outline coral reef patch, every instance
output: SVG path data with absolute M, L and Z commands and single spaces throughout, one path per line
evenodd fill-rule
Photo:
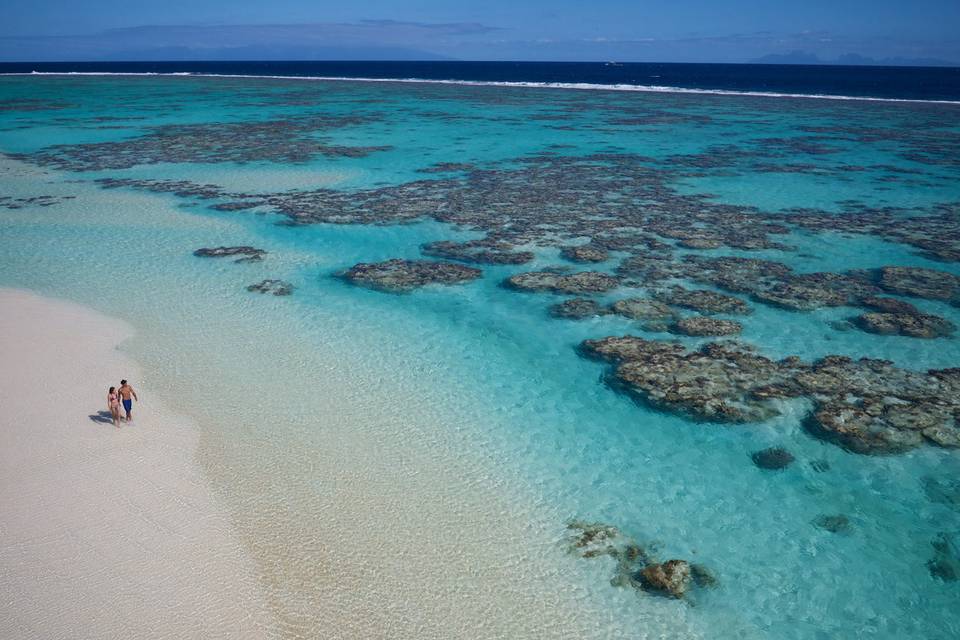
M 455 263 L 424 260 L 392 259 L 377 263 L 359 263 L 340 274 L 344 279 L 354 284 L 388 292 L 407 292 L 431 284 L 451 285 L 464 283 L 480 277 L 482 272 L 478 269 Z
M 704 566 L 680 559 L 671 559 L 661 562 L 652 556 L 645 548 L 613 526 L 601 523 L 593 523 L 575 520 L 568 523 L 567 528 L 569 534 L 566 540 L 568 551 L 582 558 L 612 557 L 616 563 L 615 575 L 610 581 L 614 586 L 629 587 L 642 591 L 677 599 L 684 599 L 692 588 L 711 588 L 717 585 L 717 578 Z
M 260 262 L 267 252 L 264 250 L 249 246 L 235 246 L 231 247 L 223 246 L 212 248 L 201 248 L 193 252 L 193 255 L 200 257 L 214 258 L 237 257 L 233 262 L 237 263 Z
M 295 288 L 292 284 L 283 280 L 275 279 L 265 279 L 258 283 L 252 284 L 246 287 L 247 291 L 265 294 L 270 293 L 276 296 L 291 296 Z
M 917 372 L 899 368 L 888 361 L 864 358 L 857 360 L 842 356 L 827 356 L 809 364 L 795 357 L 775 361 L 762 356 L 748 345 L 731 342 L 712 342 L 692 351 L 677 343 L 647 340 L 632 336 L 585 340 L 580 346 L 582 354 L 615 364 L 611 380 L 619 388 L 653 406 L 700 420 L 735 423 L 763 421 L 780 414 L 782 400 L 805 397 L 813 402 L 813 411 L 805 423 L 810 433 L 858 453 L 897 453 L 917 447 L 925 442 L 944 447 L 960 447 L 960 368 Z

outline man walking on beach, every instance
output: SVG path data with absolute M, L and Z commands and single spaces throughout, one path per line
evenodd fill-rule
M 132 386 L 131 387 L 125 379 L 120 381 L 119 393 L 121 397 L 126 416 L 126 422 L 130 422 L 132 419 L 132 404 L 134 399 L 139 401 L 136 393 Z

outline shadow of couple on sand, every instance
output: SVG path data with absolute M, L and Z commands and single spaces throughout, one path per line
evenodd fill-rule
M 91 421 L 95 423 L 102 424 L 106 424 L 113 425 L 113 419 L 110 411 L 102 410 L 94 414 L 91 414 L 88 416 Z

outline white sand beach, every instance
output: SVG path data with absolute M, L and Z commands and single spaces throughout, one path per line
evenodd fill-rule
M 265 637 L 268 616 L 251 563 L 194 461 L 195 432 L 187 420 L 159 407 L 149 388 L 139 387 L 140 371 L 116 346 L 132 333 L 128 325 L 81 306 L 12 289 L 0 290 L 0 638 L 250 638 Z M 134 407 L 134 423 L 117 428 L 97 413 L 105 411 L 105 392 L 122 377 L 129 379 L 143 400 Z
M 118 346 L 134 334 L 131 326 L 86 307 L 18 290 L 0 289 L 0 639 L 151 638 L 388 638 L 633 637 L 631 630 L 613 617 L 638 605 L 628 592 L 615 592 L 614 607 L 588 596 L 571 576 L 580 561 L 561 552 L 540 522 L 499 496 L 495 478 L 464 467 L 459 478 L 444 460 L 409 446 L 397 465 L 392 429 L 380 430 L 380 444 L 330 441 L 328 451 L 284 452 L 282 460 L 296 470 L 305 454 L 325 486 L 337 487 L 329 496 L 304 496 L 298 484 L 272 488 L 269 471 L 233 475 L 232 489 L 242 491 L 249 508 L 233 521 L 221 496 L 214 495 L 203 457 L 203 426 L 160 406 L 147 380 L 171 376 L 169 371 L 151 371 L 148 378 Z M 127 377 L 140 395 L 133 423 L 116 428 L 106 415 L 106 388 Z M 691 634 L 683 611 L 636 608 L 650 637 L 686 637 Z M 366 419 L 346 402 L 323 413 L 354 425 Z M 596 578 L 601 585 L 608 579 L 601 563 Z M 182 391 L 164 398 L 187 397 Z

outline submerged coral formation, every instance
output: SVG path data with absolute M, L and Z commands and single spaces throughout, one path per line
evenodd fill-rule
M 0 208 L 15 210 L 30 207 L 48 207 L 76 198 L 73 196 L 35 195 L 37 196 L 18 197 L 0 196 Z
M 664 321 L 672 319 L 676 316 L 676 312 L 666 304 L 656 300 L 645 298 L 638 298 L 634 297 L 616 301 L 611 307 L 611 311 L 616 314 L 635 320 L 654 321 Z
M 840 534 L 848 534 L 852 532 L 852 525 L 849 518 L 845 515 L 841 514 L 829 515 L 824 514 L 817 517 L 813 520 L 813 524 L 817 527 L 831 533 Z
M 587 298 L 571 298 L 551 306 L 549 312 L 554 317 L 572 319 L 582 319 L 606 314 L 610 311 L 600 305 L 594 300 Z
M 695 310 L 702 313 L 746 314 L 750 312 L 749 306 L 738 298 L 706 290 L 688 290 L 678 286 L 669 289 L 656 292 L 655 298 L 665 303 L 676 306 Z
M 770 156 L 776 145 L 765 144 L 744 154 L 732 149 L 712 149 L 700 156 L 671 156 L 667 164 L 626 152 L 562 155 L 545 152 L 489 166 L 440 162 L 440 176 L 362 190 L 313 189 L 263 193 L 241 193 L 184 181 L 101 179 L 106 187 L 129 186 L 211 201 L 209 206 L 224 211 L 253 209 L 285 215 L 287 224 L 398 224 L 427 217 L 484 234 L 469 241 L 438 240 L 421 246 L 424 256 L 477 264 L 518 265 L 534 260 L 534 248 L 559 248 L 562 257 L 574 262 L 605 262 L 615 252 L 620 261 L 615 274 L 598 271 L 570 273 L 550 269 L 508 276 L 505 285 L 518 291 L 568 294 L 603 293 L 626 285 L 666 304 L 709 314 L 747 314 L 752 310 L 747 301 L 792 311 L 807 312 L 826 307 L 859 307 L 865 311 L 852 324 L 870 333 L 921 338 L 947 337 L 956 330 L 949 320 L 882 294 L 923 298 L 960 306 L 960 278 L 946 271 L 893 264 L 876 269 L 803 273 L 769 258 L 717 255 L 716 249 L 792 251 L 788 243 L 777 240 L 800 230 L 806 233 L 841 231 L 872 234 L 905 243 L 945 261 L 960 260 L 960 203 L 937 205 L 928 209 L 869 209 L 851 203 L 843 213 L 827 215 L 814 209 L 771 214 L 754 207 L 719 203 L 703 195 L 680 193 L 672 181 L 691 166 L 717 168 L 753 155 Z M 57 166 L 62 159 L 109 167 L 119 152 L 110 147 L 67 145 L 25 155 L 25 160 Z M 278 120 L 277 130 L 353 126 L 353 120 L 322 119 L 316 122 Z M 273 138 L 265 134 L 245 152 L 271 157 Z M 169 161 L 189 161 L 179 145 L 183 132 L 174 129 Z M 117 144 L 135 147 L 164 137 L 155 132 Z M 649 327 L 664 332 L 675 318 L 665 314 Z M 251 123 L 238 129 L 259 132 L 267 123 Z M 677 333 L 708 334 L 676 324 Z M 726 325 L 724 335 L 733 333 L 733 325 Z
M 422 245 L 421 250 L 424 255 L 481 264 L 521 264 L 532 261 L 535 256 L 531 251 L 514 251 L 509 244 L 489 241 L 472 241 L 459 243 L 451 241 L 439 241 Z
M 104 188 L 131 187 L 196 199 L 219 211 L 253 210 L 280 214 L 284 224 L 401 224 L 428 218 L 477 235 L 471 240 L 440 239 L 421 245 L 423 255 L 441 260 L 398 260 L 356 265 L 340 274 L 350 283 L 400 293 L 433 283 L 456 284 L 482 277 L 479 269 L 463 264 L 518 265 L 534 261 L 540 251 L 576 263 L 597 263 L 593 272 L 548 267 L 506 276 L 502 285 L 517 292 L 581 296 L 551 305 L 551 316 L 578 319 L 614 314 L 638 321 L 643 330 L 697 337 L 737 335 L 742 322 L 712 315 L 746 315 L 760 305 L 797 312 L 843 307 L 857 308 L 846 323 L 826 318 L 824 328 L 949 341 L 956 328 L 935 306 L 960 306 L 960 277 L 945 270 L 892 264 L 866 269 L 804 272 L 788 261 L 802 237 L 831 233 L 876 237 L 907 246 L 920 256 L 942 262 L 960 262 L 960 201 L 909 207 L 872 206 L 856 200 L 839 201 L 834 211 L 798 207 L 775 212 L 727 201 L 680 185 L 685 179 L 750 173 L 798 174 L 874 172 L 879 180 L 909 184 L 938 179 L 933 170 L 953 166 L 960 144 L 929 112 L 915 111 L 923 130 L 878 129 L 864 122 L 844 126 L 805 122 L 794 137 L 768 135 L 654 157 L 613 146 L 583 151 L 556 141 L 541 151 L 491 162 L 430 159 L 417 179 L 357 188 L 314 188 L 244 192 L 180 179 L 98 178 Z M 886 361 L 829 356 L 808 364 L 794 357 L 774 362 L 743 343 L 711 342 L 691 351 L 680 345 L 628 337 L 585 341 L 583 352 L 615 363 L 612 383 L 649 404 L 703 421 L 756 422 L 779 414 L 783 401 L 806 398 L 812 407 L 805 424 L 810 432 L 860 453 L 892 453 L 927 442 L 947 447 L 960 445 L 957 421 L 960 384 L 956 368 L 915 373 Z M 388 115 L 362 108 L 347 116 L 309 110 L 301 115 L 271 114 L 239 121 L 157 125 L 120 140 L 54 145 L 14 156 L 37 165 L 75 171 L 122 169 L 145 163 L 273 162 L 302 163 L 319 157 L 350 158 L 385 151 L 387 147 L 335 145 L 329 134 L 383 121 Z M 680 121 L 697 127 L 713 122 L 712 116 L 618 104 L 604 117 L 605 127 L 666 126 Z M 826 164 L 849 141 L 868 144 L 891 139 L 907 166 Z M 264 257 L 261 249 L 220 247 L 196 253 L 255 261 Z M 537 113 L 549 130 L 564 131 L 570 112 Z M 493 94 L 475 91 L 469 98 L 482 105 Z M 924 299 L 923 311 L 899 297 Z M 285 290 L 267 280 L 255 289 Z M 618 260 L 611 274 L 598 264 Z M 762 251 L 763 257 L 725 254 Z M 687 317 L 684 308 L 704 315 Z
M 960 576 L 960 554 L 951 536 L 946 533 L 942 533 L 930 543 L 934 550 L 934 556 L 928 561 L 927 566 L 932 577 L 944 582 L 956 582 Z
M 884 335 L 901 335 L 920 338 L 933 338 L 949 336 L 957 329 L 951 322 L 935 315 L 918 313 L 891 313 L 869 312 L 854 318 L 854 323 L 865 331 L 872 333 Z
M 605 273 L 592 271 L 569 274 L 557 273 L 546 271 L 522 273 L 512 276 L 503 283 L 510 288 L 520 291 L 531 292 L 547 292 L 563 294 L 595 293 L 608 291 L 617 287 L 619 283 L 617 278 Z
M 771 431 L 803 425 L 807 432 L 861 454 L 890 454 L 928 445 L 960 447 L 960 370 L 949 368 L 960 299 L 960 204 L 955 184 L 960 146 L 956 106 L 657 94 L 247 80 L 238 92 L 190 78 L 202 91 L 147 106 L 138 87 L 126 108 L 144 123 L 115 122 L 117 113 L 41 98 L 0 102 L 0 110 L 58 110 L 52 122 L 70 129 L 51 146 L 36 148 L 51 136 L 25 138 L 16 159 L 55 170 L 74 171 L 104 189 L 142 189 L 211 209 L 217 222 L 254 215 L 283 228 L 267 230 L 271 247 L 296 247 L 273 270 L 242 281 L 253 294 L 289 296 L 295 282 L 349 297 L 354 313 L 377 295 L 348 294 L 332 272 L 355 285 L 400 293 L 435 284 L 454 285 L 490 276 L 463 296 L 448 289 L 409 299 L 419 313 L 470 317 L 478 341 L 493 332 L 488 369 L 472 368 L 481 390 L 506 363 L 496 349 L 521 345 L 529 332 L 541 332 L 515 364 L 564 364 L 553 347 L 582 341 L 581 353 L 603 360 L 607 383 L 651 407 L 702 422 L 749 423 L 785 416 L 756 433 L 736 429 L 744 448 L 711 447 L 726 435 L 652 431 L 673 423 L 638 411 L 643 431 L 595 398 L 559 376 L 582 374 L 587 365 L 560 367 L 517 388 L 503 417 L 524 416 L 547 403 L 522 401 L 531 391 L 564 411 L 544 411 L 544 425 L 513 424 L 534 442 L 551 442 L 552 417 L 566 414 L 596 430 L 573 467 L 544 456 L 543 472 L 570 469 L 570 482 L 603 478 L 583 494 L 623 501 L 624 522 L 652 499 L 664 498 L 643 525 L 676 532 L 714 524 L 727 548 L 728 593 L 709 600 L 722 607 L 748 602 L 739 631 L 774 636 L 802 632 L 855 636 L 860 619 L 845 613 L 867 610 L 880 635 L 924 635 L 919 613 L 950 609 L 896 568 L 882 586 L 873 579 L 901 550 L 934 589 L 948 592 L 960 569 L 953 531 L 960 493 L 943 450 L 875 465 L 811 443 L 766 447 Z M 698 550 L 662 554 L 604 523 L 570 523 L 570 551 L 615 566 L 614 585 L 687 601 L 717 579 L 694 560 Z M 732 449 L 734 470 L 787 498 L 754 509 L 711 474 L 691 492 L 679 466 L 724 459 Z M 831 612 L 829 591 L 812 585 L 830 566 L 851 569 L 841 580 L 857 598 Z M 15 209 L 59 203 L 42 188 L 0 196 L 0 208 Z M 211 247 L 196 255 L 256 263 L 266 252 L 253 247 Z M 774 541 L 785 532 L 833 549 L 812 559 L 809 544 L 772 544 L 761 553 L 756 540 Z M 916 472 L 920 486 L 874 481 L 888 469 Z M 249 111 L 207 108 L 225 94 L 253 106 Z M 325 225 L 408 225 L 411 229 L 330 230 Z M 627 327 L 661 337 L 609 337 Z M 743 333 L 758 346 L 709 338 Z M 429 356 L 463 353 L 440 341 Z M 911 502 L 921 488 L 930 501 L 916 513 Z M 755 518 L 761 512 L 783 520 L 771 529 Z M 537 325 L 544 313 L 573 322 Z M 305 244 L 333 237 L 315 255 Z M 578 407 L 553 397 L 554 384 Z M 72 208 L 56 206 L 49 216 L 70 215 Z M 496 284 L 516 293 L 510 306 Z M 865 535 L 881 526 L 897 536 Z M 113 204 L 126 199 L 115 193 L 100 195 Z M 621 505 L 602 504 L 604 513 L 621 512 Z M 128 129 L 99 135 L 97 126 Z M 804 598 L 766 597 L 807 591 Z M 703 443 L 691 457 L 690 437 Z
M 272 120 L 189 124 L 167 124 L 148 130 L 140 136 L 118 141 L 54 145 L 31 154 L 21 154 L 14 157 L 63 170 L 78 171 L 99 171 L 107 169 L 122 169 L 145 164 L 195 162 L 228 162 L 245 163 L 265 160 L 292 163 L 306 162 L 317 155 L 357 157 L 384 150 L 389 147 L 347 147 L 324 143 L 313 135 L 318 131 L 328 131 L 365 122 L 367 118 L 360 116 L 305 115 Z
M 609 259 L 609 252 L 601 246 L 590 245 L 569 246 L 566 246 L 561 249 L 561 256 L 573 262 L 584 263 L 596 263 L 603 262 Z
M 342 277 L 351 283 L 389 292 L 406 292 L 431 284 L 441 284 L 446 285 L 459 284 L 481 277 L 481 270 L 455 263 L 424 260 L 415 261 L 411 260 L 393 259 L 377 263 L 360 263 L 343 272 Z
M 247 290 L 251 292 L 255 292 L 263 294 L 270 293 L 276 296 L 287 296 L 292 295 L 295 287 L 291 284 L 283 280 L 275 279 L 265 279 L 258 283 L 247 286 Z
M 682 598 L 689 587 L 691 579 L 691 568 L 689 563 L 683 560 L 674 559 L 661 563 L 651 564 L 643 568 L 639 573 L 640 580 L 646 589 L 661 592 L 675 598 Z
M 672 332 L 684 335 L 698 337 L 735 335 L 741 333 L 742 325 L 738 322 L 730 320 L 725 320 L 701 316 L 680 318 L 669 328 Z
M 945 447 L 960 447 L 960 369 L 931 370 L 923 373 L 898 368 L 888 361 L 864 358 L 857 360 L 841 356 L 828 356 L 808 364 L 794 357 L 775 361 L 758 354 L 752 347 L 740 343 L 712 342 L 692 351 L 679 344 L 626 336 L 584 341 L 581 347 L 583 354 L 615 364 L 612 382 L 618 387 L 657 407 L 702 420 L 734 423 L 763 421 L 779 414 L 782 400 L 808 397 L 813 403 L 813 411 L 806 422 L 809 432 L 859 453 L 893 453 L 908 450 L 926 442 Z
M 267 252 L 264 250 L 248 246 L 235 246 L 231 247 L 223 246 L 212 248 L 203 248 L 195 250 L 193 255 L 200 257 L 222 258 L 223 257 L 237 257 L 233 262 L 240 263 L 261 261 Z
M 763 469 L 772 470 L 779 470 L 784 469 L 794 462 L 795 458 L 790 452 L 781 447 L 773 447 L 752 453 L 751 458 L 756 466 Z
M 616 586 L 628 586 L 644 591 L 679 599 L 684 598 L 693 586 L 702 587 L 715 587 L 718 581 L 706 567 L 680 559 L 670 559 L 660 563 L 634 540 L 624 534 L 617 528 L 608 524 L 571 521 L 567 527 L 570 534 L 567 539 L 568 548 L 570 552 L 584 558 L 608 556 L 616 560 L 616 573 L 610 582 Z

